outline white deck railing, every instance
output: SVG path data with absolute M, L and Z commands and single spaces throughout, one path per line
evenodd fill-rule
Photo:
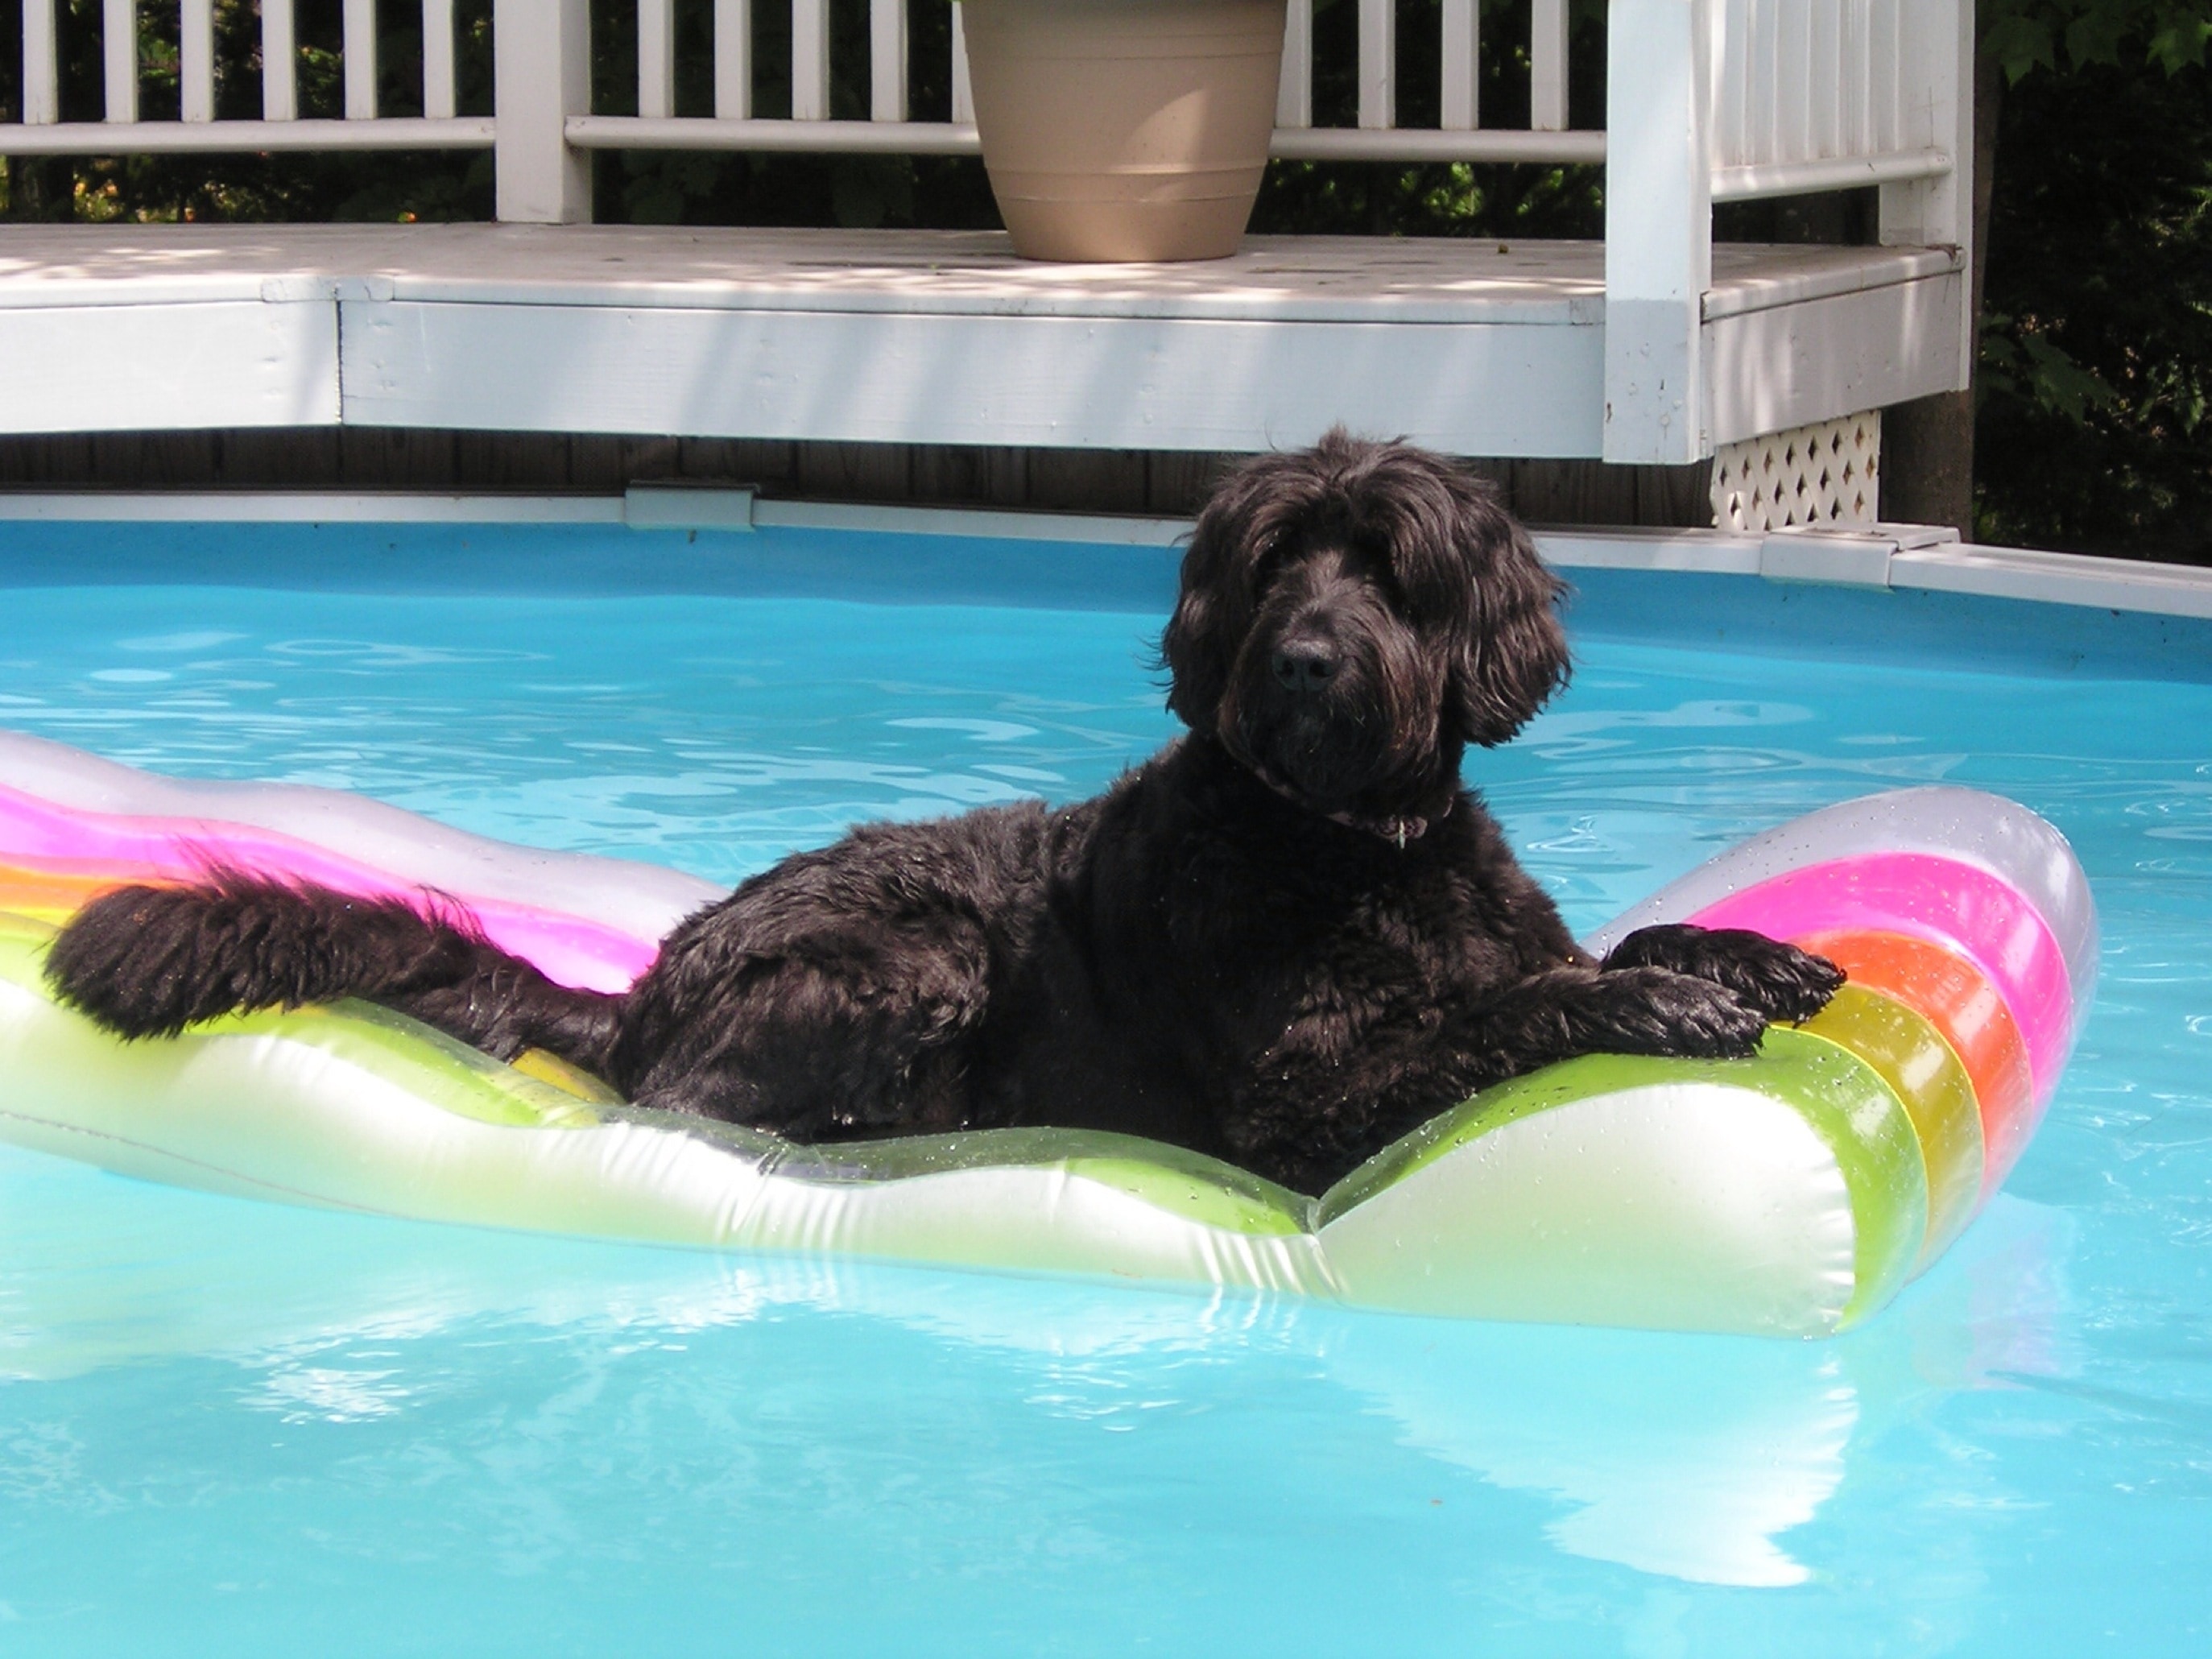
M 1613 0 L 1607 10 L 1607 115 L 1603 131 L 1568 129 L 1569 0 L 1531 0 L 1528 126 L 1485 126 L 1478 94 L 1485 55 L 1520 51 L 1474 0 L 1440 0 L 1437 126 L 1401 125 L 1395 0 L 1357 0 L 1357 113 L 1352 125 L 1316 126 L 1313 0 L 1292 0 L 1273 150 L 1279 158 L 1606 164 L 1607 459 L 1683 462 L 1711 452 L 1692 412 L 1704 406 L 1701 302 L 1711 279 L 1713 203 L 1879 185 L 1884 243 L 1960 246 L 1969 240 L 1962 177 L 1971 143 L 1972 0 Z M 180 119 L 140 120 L 137 22 L 149 0 L 103 0 L 105 118 L 63 120 L 55 0 L 23 0 L 21 110 L 0 127 L 0 154 L 86 154 L 494 147 L 500 219 L 561 224 L 590 218 L 589 152 L 601 149 L 972 153 L 976 148 L 957 5 L 949 34 L 950 119 L 913 119 L 909 8 L 946 0 L 869 0 L 867 119 L 832 118 L 830 0 L 763 0 L 791 7 L 790 114 L 766 118 L 756 112 L 750 0 L 713 0 L 713 112 L 677 113 L 674 0 L 638 0 L 636 114 L 592 111 L 588 0 L 494 0 L 495 117 L 457 114 L 454 0 L 424 0 L 422 115 L 386 116 L 378 109 L 374 0 L 343 0 L 343 119 L 299 118 L 294 0 L 260 0 L 263 72 L 259 119 L 216 119 L 214 0 L 160 0 L 179 7 Z
M 179 15 L 179 119 L 140 120 L 139 23 L 148 8 L 137 0 L 101 0 L 103 119 L 65 122 L 61 117 L 59 40 L 55 8 L 65 0 L 22 0 L 21 108 L 16 124 L 0 124 L 0 153 L 111 155 L 491 147 L 495 132 L 493 117 L 458 117 L 453 0 L 423 0 L 424 73 L 421 117 L 380 117 L 377 106 L 377 38 L 374 0 L 343 0 L 343 120 L 301 119 L 297 113 L 295 0 L 259 0 L 263 64 L 260 119 L 216 120 L 215 21 L 213 0 L 173 0 Z
M 1710 120 L 1712 198 L 1717 201 L 1802 193 L 1942 176 L 1951 170 L 1950 134 L 1935 130 L 1939 95 L 1929 72 L 1948 57 L 1942 37 L 1956 34 L 1956 7 L 1923 0 L 1726 0 L 1714 9 L 1716 34 L 1705 55 L 1715 81 Z
M 423 117 L 379 116 L 374 0 L 345 0 L 343 12 L 344 123 L 298 119 L 294 0 L 262 0 L 262 119 L 215 121 L 213 0 L 180 0 L 181 118 L 170 123 L 138 121 L 137 0 L 103 0 L 105 118 L 98 122 L 62 122 L 54 0 L 25 0 L 22 131 L 6 135 L 11 153 L 173 153 L 181 151 L 485 147 L 495 142 L 490 118 L 456 117 L 453 0 L 423 0 Z M 751 0 L 714 0 L 712 115 L 676 114 L 674 0 L 638 0 L 636 115 L 613 116 L 565 108 L 562 137 L 577 148 L 958 154 L 976 152 L 958 7 L 951 7 L 951 119 L 910 120 L 908 0 L 870 0 L 867 45 L 871 109 L 866 121 L 830 118 L 832 42 L 829 0 L 791 0 L 790 117 L 763 119 L 755 115 Z M 1273 153 L 1293 159 L 1522 161 L 1595 163 L 1604 159 L 1601 131 L 1567 132 L 1568 0 L 1534 0 L 1529 55 L 1533 118 L 1528 129 L 1484 128 L 1479 118 L 1480 0 L 1442 0 L 1439 126 L 1402 128 L 1397 120 L 1396 9 L 1393 0 L 1358 0 L 1357 125 L 1315 126 L 1312 0 L 1292 0 Z M 497 0 L 495 33 L 513 46 L 524 34 L 560 33 L 586 0 Z M 1519 43 L 1492 39 L 1489 51 L 1510 51 Z
M 1614 0 L 1610 8 L 1606 239 L 1607 358 L 1605 459 L 1621 462 L 1682 463 L 1712 452 L 1697 415 L 1706 407 L 1704 302 L 1712 271 L 1711 204 L 1719 200 L 1881 185 L 1880 236 L 1884 244 L 1969 249 L 1973 7 L 1970 0 Z M 1973 322 L 1962 305 L 1954 348 L 1964 364 Z M 1781 362 L 1768 372 L 1786 377 L 1795 368 Z
M 1935 178 L 1949 171 L 1953 145 L 1934 130 L 1918 39 L 1960 12 L 1959 0 L 1615 0 L 1610 57 L 1648 83 L 1659 66 L 1621 50 L 1622 37 L 1642 40 L 1666 14 L 1698 21 L 1711 201 Z M 498 88 L 508 125 L 538 121 L 527 149 L 687 149 L 957 154 L 976 150 L 957 6 L 952 6 L 950 120 L 910 119 L 908 0 L 870 0 L 868 118 L 830 118 L 832 52 L 830 0 L 791 0 L 790 115 L 766 119 L 755 113 L 751 0 L 714 0 L 712 114 L 676 113 L 674 0 L 638 0 L 636 115 L 605 115 L 584 106 L 586 0 L 497 0 Z M 23 0 L 21 110 L 0 129 L 0 151 L 21 154 L 485 148 L 498 141 L 495 117 L 458 115 L 453 0 L 423 0 L 422 116 L 380 113 L 374 0 L 343 0 L 343 120 L 299 118 L 295 0 L 261 0 L 261 118 L 216 120 L 213 0 L 179 0 L 180 118 L 140 120 L 139 0 L 102 0 L 104 115 L 99 121 L 62 120 L 55 0 Z M 1528 127 L 1485 126 L 1479 100 L 1482 57 L 1522 46 L 1480 24 L 1480 0 L 1441 0 L 1438 125 L 1400 125 L 1395 0 L 1358 0 L 1356 124 L 1316 126 L 1312 0 L 1293 0 L 1273 152 L 1285 159 L 1598 163 L 1607 157 L 1603 131 L 1567 129 L 1568 0 L 1531 0 Z M 501 216 L 573 218 L 573 202 L 545 206 L 530 191 L 502 191 Z M 524 89 L 509 70 L 517 58 L 556 77 Z

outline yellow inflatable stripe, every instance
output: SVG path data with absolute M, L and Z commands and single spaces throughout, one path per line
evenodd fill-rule
M 1978 1204 L 1984 1159 L 1980 1110 L 1966 1067 L 1933 1024 L 1903 1003 L 1856 984 L 1846 984 L 1826 1008 L 1801 1028 L 1856 1053 L 1888 1084 L 1905 1109 L 1918 1139 L 1929 1184 L 1927 1232 L 1912 1271 L 1917 1273 L 1932 1263 L 1972 1218 Z

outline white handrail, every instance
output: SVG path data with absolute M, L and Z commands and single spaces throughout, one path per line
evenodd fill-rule
M 487 116 L 441 119 L 386 117 L 370 122 L 311 118 L 276 121 L 240 119 L 191 123 L 161 121 L 0 126 L 0 144 L 9 155 L 36 155 L 277 153 L 494 149 L 496 123 Z
M 1810 161 L 1717 168 L 1711 174 L 1711 198 L 1717 203 L 1819 193 L 1898 183 L 1945 179 L 1954 172 L 1954 160 L 1946 149 L 1923 149 L 1838 156 Z
M 1382 135 L 1354 128 L 1277 129 L 1269 149 L 1272 158 L 1285 160 L 1349 161 L 1383 160 L 1408 161 L 1510 163 L 1540 165 L 1603 165 L 1608 157 L 1607 136 L 1603 131 L 1549 132 L 1516 129 L 1459 131 L 1399 128 Z M 1387 148 L 1371 143 L 1378 135 L 1389 137 Z
M 658 118 L 586 115 L 568 117 L 563 125 L 567 144 L 581 150 L 673 150 L 814 154 L 977 155 L 981 149 L 974 124 L 929 121 L 827 120 L 803 122 L 783 118 L 736 120 L 698 117 Z

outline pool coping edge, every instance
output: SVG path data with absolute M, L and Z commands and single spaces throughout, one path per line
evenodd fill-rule
M 1191 519 L 760 498 L 752 490 L 681 485 L 635 487 L 624 495 L 386 491 L 0 492 L 0 522 L 190 522 L 628 525 L 641 532 L 782 528 L 1171 548 L 1192 532 Z M 1844 530 L 1788 530 L 1764 534 L 1726 530 L 1548 526 L 1532 530 L 1540 551 L 1557 568 L 1751 576 L 1806 585 L 1915 590 L 2212 620 L 2212 568 L 1962 542 L 1939 527 L 1884 524 Z

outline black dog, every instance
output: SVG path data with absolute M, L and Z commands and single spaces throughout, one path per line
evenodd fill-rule
M 565 988 L 484 942 L 464 915 L 227 875 L 184 889 L 123 888 L 88 906 L 58 939 L 47 970 L 61 996 L 125 1036 L 161 1036 L 232 1008 L 366 996 L 504 1057 L 538 1045 L 600 1073 L 641 1104 L 757 1125 L 805 1141 L 1012 1125 L 1092 1126 L 1211 1152 L 1310 1193 L 1480 1085 L 1586 1051 L 1729 1057 L 1751 1053 L 1768 1020 L 1809 1017 L 1842 981 L 1831 963 L 1753 934 L 1664 927 L 1634 934 L 1602 964 L 1584 957 L 1459 775 L 1463 749 L 1510 738 L 1566 676 L 1557 582 L 1486 486 L 1431 454 L 1332 434 L 1313 451 L 1261 458 L 1227 480 L 1200 518 L 1163 647 L 1173 709 L 1191 732 L 1097 799 L 1060 809 L 1026 803 L 928 823 L 863 826 L 826 850 L 795 855 L 679 925 L 642 981 L 622 996 Z

